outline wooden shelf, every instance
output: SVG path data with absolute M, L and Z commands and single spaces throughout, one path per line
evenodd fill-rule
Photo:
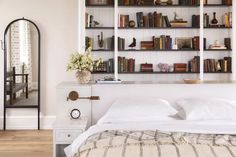
M 38 105 L 6 105 L 5 108 L 38 108 Z
M 114 50 L 101 49 L 94 49 L 96 50 L 92 50 L 92 52 L 113 52 Z
M 224 51 L 222 52 L 228 51 L 232 51 L 232 49 L 206 49 L 203 51 Z
M 114 8 L 114 5 L 100 5 L 90 4 L 86 4 L 86 7 L 90 7 L 103 8 Z
M 232 72 L 203 72 L 206 74 L 232 74 Z
M 130 27 L 118 27 L 118 29 L 122 29 L 120 30 L 124 29 L 125 30 L 134 29 L 201 29 L 198 27 L 132 27 L 134 28 Z
M 92 74 L 114 74 L 114 72 L 92 72 Z
M 155 7 L 153 8 L 165 7 L 169 8 L 182 7 L 188 8 L 191 7 L 191 8 L 195 7 L 199 7 L 201 5 L 181 5 L 175 4 L 173 5 L 120 5 L 117 7 Z
M 146 51 L 155 52 L 169 52 L 167 51 L 176 52 L 186 52 L 184 51 L 189 52 L 187 51 L 196 52 L 201 50 L 195 50 L 191 49 L 187 50 L 188 49 L 184 50 L 172 50 L 174 49 L 166 50 L 142 50 L 138 49 L 140 50 L 137 50 L 133 49 L 135 50 L 129 49 L 131 50 L 117 50 L 120 52 L 143 52 L 141 51 L 148 52 Z
M 199 72 L 119 72 L 119 74 L 199 74 Z
M 204 29 L 232 29 L 232 27 L 204 27 Z
M 218 4 L 205 4 L 204 7 L 231 7 L 232 5 Z
M 114 27 L 86 27 L 86 29 L 114 29 Z

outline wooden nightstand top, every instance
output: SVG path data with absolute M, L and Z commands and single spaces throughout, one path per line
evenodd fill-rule
M 53 128 L 56 129 L 80 129 L 85 130 L 87 128 L 88 122 L 88 118 L 86 117 L 82 117 L 78 119 L 71 119 L 68 117 L 57 117 L 55 123 L 54 121 Z

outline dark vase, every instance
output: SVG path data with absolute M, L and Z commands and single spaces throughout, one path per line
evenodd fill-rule
M 213 18 L 211 22 L 211 23 L 215 25 L 219 22 L 218 21 L 216 18 L 216 12 L 213 12 Z

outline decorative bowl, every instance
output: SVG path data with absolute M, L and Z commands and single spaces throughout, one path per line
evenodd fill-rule
M 184 83 L 189 84 L 200 84 L 201 82 L 201 80 L 199 79 L 184 79 Z

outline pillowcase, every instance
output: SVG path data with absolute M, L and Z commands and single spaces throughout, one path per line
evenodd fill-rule
M 229 100 L 225 99 L 221 99 L 217 98 L 213 99 L 213 98 L 208 99 L 198 98 L 189 98 L 191 99 L 186 99 L 180 100 L 176 102 L 177 106 L 179 109 L 178 115 L 185 120 L 236 120 L 236 101 Z
M 133 122 L 145 122 L 149 121 L 168 120 L 172 120 L 174 119 L 168 116 L 175 115 L 178 111 L 172 107 L 166 100 L 150 97 L 146 97 L 148 98 L 121 98 L 115 101 L 107 112 L 98 122 L 98 124 L 105 123 L 112 123 Z

